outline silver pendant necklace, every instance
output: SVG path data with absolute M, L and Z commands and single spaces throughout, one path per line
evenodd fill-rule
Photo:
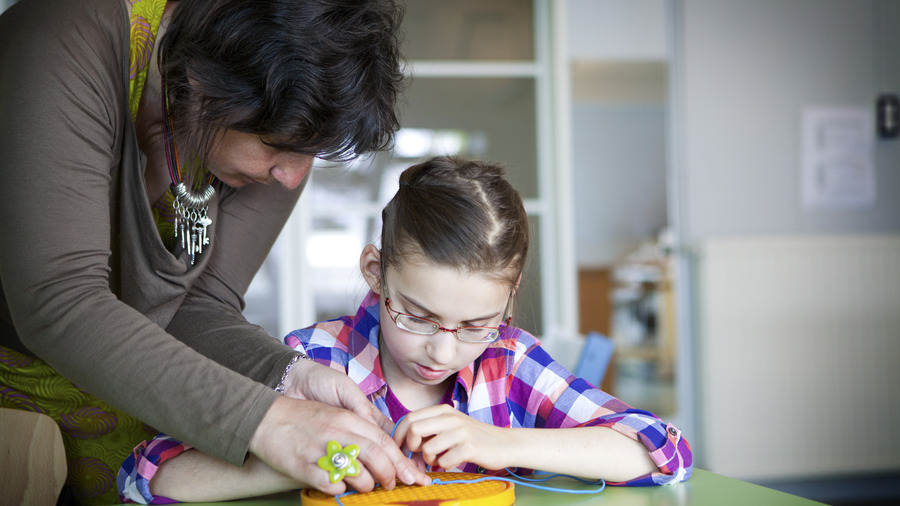
M 176 142 L 174 136 L 174 128 L 173 119 L 168 111 L 168 98 L 164 76 L 161 81 L 163 109 L 165 127 L 164 131 L 166 160 L 172 182 L 173 206 L 175 216 L 174 231 L 176 242 L 180 239 L 182 248 L 189 253 L 192 267 L 195 263 L 196 259 L 203 251 L 204 246 L 210 245 L 210 238 L 206 228 L 213 223 L 208 214 L 208 206 L 216 192 L 212 185 L 214 178 L 211 174 L 209 179 L 197 187 L 192 188 L 183 178 L 179 161 Z
M 203 247 L 209 244 L 210 240 L 207 231 L 207 227 L 212 224 L 212 220 L 208 217 L 208 205 L 215 194 L 215 190 L 209 183 L 205 183 L 200 189 L 203 193 L 199 196 L 191 192 L 184 181 L 179 181 L 173 188 L 173 206 L 175 213 L 175 239 L 178 240 L 180 235 L 182 248 L 188 251 L 191 256 L 191 266 L 195 263 L 196 256 L 203 252 Z

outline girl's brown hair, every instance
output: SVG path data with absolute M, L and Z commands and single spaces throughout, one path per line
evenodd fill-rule
M 502 167 L 490 163 L 453 157 L 436 157 L 408 168 L 401 174 L 399 190 L 382 212 L 381 256 L 383 269 L 388 265 L 397 268 L 402 266 L 403 259 L 418 254 L 435 265 L 456 267 L 461 270 L 495 274 L 514 289 L 524 268 L 529 244 L 529 223 L 520 195 L 505 178 Z

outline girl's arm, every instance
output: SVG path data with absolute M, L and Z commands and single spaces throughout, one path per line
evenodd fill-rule
M 160 465 L 150 485 L 150 492 L 157 497 L 164 497 L 184 502 L 220 501 L 264 495 L 303 488 L 304 484 L 295 481 L 276 471 L 252 454 L 241 468 L 209 456 L 197 450 L 191 449 Z
M 241 468 L 210 456 L 165 434 L 159 434 L 155 438 L 136 447 L 120 468 L 117 479 L 120 501 L 127 503 L 156 504 L 169 503 L 172 499 L 183 502 L 213 501 L 228 500 L 262 495 L 301 488 L 305 485 L 295 481 L 276 471 L 252 454 Z
M 585 458 L 600 469 L 578 467 L 573 474 L 584 477 L 601 476 L 610 484 L 647 486 L 674 483 L 689 479 L 692 469 L 692 450 L 679 430 L 646 411 L 635 409 L 574 375 L 552 359 L 542 348 L 538 340 L 526 332 L 513 328 L 504 338 L 492 344 L 473 365 L 459 373 L 468 389 L 466 402 L 457 404 L 461 413 L 481 422 L 479 430 L 490 433 L 491 437 L 477 438 L 473 426 L 457 422 L 466 429 L 456 429 L 448 425 L 453 417 L 449 417 L 436 429 L 421 429 L 420 438 L 431 437 L 432 449 L 439 444 L 447 448 L 463 443 L 450 439 L 451 435 L 471 437 L 478 441 L 479 458 L 496 459 L 483 467 L 495 470 L 508 466 L 511 455 L 520 455 L 512 466 L 551 471 L 563 471 L 563 467 L 550 469 L 549 464 L 568 460 L 582 466 Z M 397 441 L 405 441 L 411 450 L 421 444 L 419 440 L 410 440 L 405 431 L 407 426 L 417 418 L 412 416 L 395 436 Z M 491 446 L 490 438 L 499 438 L 503 446 L 493 445 L 493 453 L 481 452 L 479 448 Z M 490 431 L 492 427 L 505 428 L 504 432 Z M 645 466 L 648 459 L 653 463 L 652 467 Z M 565 436 L 571 430 L 576 437 Z M 420 418 L 432 418 L 428 413 Z M 533 446 L 528 441 L 540 441 Z M 616 481 L 626 475 L 625 481 Z
M 625 482 L 658 470 L 643 444 L 607 427 L 582 427 L 562 429 L 504 428 L 483 423 L 446 405 L 437 405 L 411 413 L 398 425 L 394 438 L 401 444 L 405 442 L 410 451 L 421 452 L 426 463 L 448 469 L 455 468 L 466 462 L 477 464 L 485 468 L 494 470 L 509 467 L 521 467 L 594 479 L 600 478 L 612 482 Z

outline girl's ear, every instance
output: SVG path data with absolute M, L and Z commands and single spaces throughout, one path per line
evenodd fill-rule
M 360 267 L 362 275 L 372 291 L 380 295 L 382 290 L 381 275 L 381 262 L 380 251 L 372 244 L 368 244 L 363 250 L 360 257 Z

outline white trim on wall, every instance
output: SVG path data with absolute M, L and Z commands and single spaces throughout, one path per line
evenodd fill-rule
M 572 109 L 571 82 L 568 41 L 567 15 L 568 1 L 551 2 L 550 21 L 544 25 L 551 28 L 552 38 L 549 45 L 550 53 L 549 58 L 552 64 L 548 66 L 552 79 L 546 80 L 552 103 L 545 106 L 552 109 L 551 121 L 539 123 L 541 130 L 538 136 L 547 140 L 548 148 L 540 153 L 542 183 L 546 183 L 548 188 L 553 188 L 554 211 L 552 224 L 555 231 L 555 259 L 545 259 L 544 272 L 544 286 L 557 286 L 556 311 L 557 318 L 548 320 L 557 322 L 556 331 L 565 336 L 575 336 L 579 331 L 578 295 L 575 239 L 573 166 L 572 159 Z
M 667 171 L 667 191 L 669 224 L 674 234 L 673 252 L 676 298 L 676 332 L 677 338 L 675 369 L 675 391 L 677 398 L 677 413 L 670 422 L 678 426 L 695 449 L 695 462 L 703 463 L 702 438 L 698 425 L 697 387 L 695 362 L 696 352 L 696 337 L 694 315 L 696 294 L 694 273 L 695 255 L 689 242 L 688 223 L 685 213 L 685 207 L 688 197 L 683 179 L 686 174 L 684 148 L 684 81 L 683 0 L 666 0 L 666 21 L 669 52 L 668 57 L 669 67 L 667 88 L 669 96 L 666 101 L 668 110 Z

